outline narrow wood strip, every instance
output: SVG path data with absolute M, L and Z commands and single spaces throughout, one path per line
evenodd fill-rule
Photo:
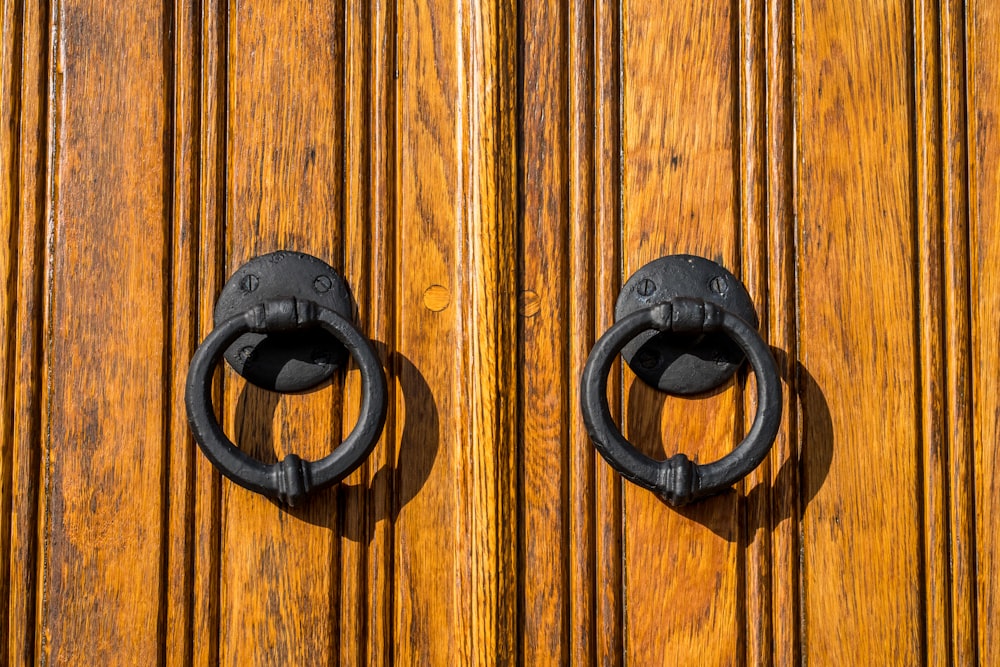
M 525 664 L 580 662 L 571 658 L 575 643 L 570 640 L 574 587 L 583 582 L 573 581 L 571 510 L 574 473 L 569 467 L 577 441 L 569 437 L 579 404 L 571 400 L 572 386 L 579 382 L 569 361 L 568 347 L 577 314 L 570 301 L 588 290 L 569 272 L 576 255 L 569 248 L 571 229 L 587 222 L 574 217 L 568 197 L 579 168 L 570 152 L 567 122 L 575 122 L 569 111 L 573 60 L 566 30 L 570 19 L 564 6 L 546 2 L 527 2 L 522 5 L 521 147 L 521 172 L 518 185 L 522 193 L 521 284 L 521 338 L 520 359 L 522 390 L 519 396 L 521 416 L 521 555 L 524 581 L 521 593 L 523 652 L 520 658 Z
M 201 5 L 199 112 L 199 220 L 197 261 L 197 342 L 201 342 L 214 327 L 213 316 L 215 298 L 224 283 L 225 261 L 227 96 L 227 23 L 228 3 L 224 0 L 208 0 Z M 220 477 L 210 462 L 199 452 L 194 457 L 193 587 L 191 644 L 192 664 L 202 667 L 219 664 L 220 647 L 221 527 L 221 494 Z M 218 373 L 213 386 L 214 406 L 217 415 L 222 414 L 222 373 Z
M 467 569 L 469 531 L 459 509 L 469 491 L 464 478 L 460 450 L 470 446 L 462 430 L 467 390 L 461 373 L 463 332 L 469 331 L 463 308 L 466 285 L 459 266 L 466 261 L 458 245 L 466 210 L 466 184 L 460 175 L 462 148 L 459 144 L 467 95 L 458 65 L 459 35 L 468 33 L 457 23 L 454 5 L 436 0 L 399 3 L 397 123 L 398 141 L 398 207 L 394 241 L 397 262 L 396 325 L 397 421 L 394 470 L 397 519 L 394 534 L 395 585 L 393 590 L 395 633 L 393 663 L 418 664 L 470 663 L 472 656 L 463 642 L 472 637 L 467 608 L 471 594 L 471 577 Z
M 391 660 L 393 630 L 392 603 L 393 466 L 396 435 L 396 391 L 394 364 L 395 261 L 393 244 L 394 175 L 392 88 L 394 84 L 391 45 L 386 39 L 393 9 L 354 1 L 348 6 L 346 68 L 348 97 L 345 101 L 346 159 L 345 274 L 358 304 L 361 323 L 381 354 L 388 374 L 391 400 L 382 439 L 360 471 L 341 485 L 342 512 L 341 537 L 342 560 L 340 609 L 341 645 L 340 658 L 343 665 L 365 664 L 384 665 Z M 355 425 L 360 387 L 355 377 L 349 377 L 345 387 L 344 435 Z
M 976 602 L 975 587 L 975 503 L 972 384 L 973 377 L 970 289 L 968 135 L 966 77 L 965 1 L 949 0 L 941 6 L 942 187 L 944 270 L 944 298 L 947 384 L 949 521 L 950 603 L 951 632 L 949 663 L 954 664 L 972 664 L 977 662 Z
M 197 3 L 182 0 L 173 4 L 172 83 L 172 197 L 170 251 L 166 273 L 169 277 L 168 304 L 169 354 L 165 362 L 168 386 L 166 447 L 167 461 L 164 495 L 167 500 L 167 527 L 165 596 L 164 661 L 170 665 L 191 665 L 193 660 L 193 619 L 195 536 L 195 445 L 188 426 L 183 401 L 189 359 L 197 343 L 199 302 L 198 259 L 200 252 L 200 163 L 200 14 Z
M 84 0 L 63 2 L 55 11 L 57 50 L 55 100 L 61 113 L 54 136 L 58 138 L 50 197 L 53 221 L 51 324 L 46 343 L 50 351 L 49 418 L 45 445 L 44 574 L 40 625 L 42 661 L 111 663 L 121 654 L 146 664 L 161 656 L 159 637 L 149 631 L 159 625 L 163 559 L 148 557 L 164 548 L 161 444 L 164 428 L 162 410 L 123 410 L 119 399 L 125 396 L 138 407 L 164 405 L 163 352 L 166 342 L 164 261 L 168 242 L 163 235 L 168 212 L 169 154 L 165 31 L 168 18 L 161 6 L 109 6 Z M 103 240 L 96 243 L 92 231 L 99 221 Z M 114 364 L 96 359 L 93 351 L 100 350 Z
M 373 244 L 369 227 L 369 167 L 367 147 L 374 133 L 367 83 L 371 76 L 368 66 L 371 61 L 367 11 L 370 3 L 345 2 L 343 87 L 345 91 L 343 112 L 345 132 L 344 142 L 344 277 L 358 306 L 358 318 L 366 335 L 375 338 L 367 323 L 371 322 L 372 291 L 379 288 L 368 283 L 372 267 Z M 367 658 L 368 625 L 374 620 L 369 616 L 368 591 L 369 545 L 372 539 L 371 494 L 370 481 L 384 450 L 381 443 L 361 467 L 341 483 L 338 488 L 340 521 L 339 529 L 341 564 L 338 580 L 340 595 L 334 610 L 339 620 L 339 663 L 345 665 L 371 664 Z M 362 390 L 358 374 L 350 374 L 345 379 L 341 438 L 346 436 L 358 419 L 358 405 Z M 388 414 L 386 424 L 391 428 L 394 415 Z
M 568 124 L 569 228 L 568 304 L 569 316 L 567 398 L 565 413 L 568 424 L 568 484 L 569 500 L 567 508 L 569 533 L 569 630 L 567 638 L 570 664 L 595 664 L 597 647 L 595 617 L 596 588 L 595 533 L 597 527 L 595 511 L 595 462 L 593 446 L 582 420 L 580 408 L 580 378 L 594 342 L 595 298 L 595 183 L 596 169 L 594 69 L 595 51 L 593 2 L 570 3 L 568 43 L 569 67 Z
M 739 197 L 740 276 L 757 310 L 760 334 L 767 336 L 770 327 L 772 303 L 769 287 L 768 221 L 767 118 L 765 15 L 763 2 L 756 0 L 740 0 L 735 20 L 738 105 L 739 157 L 738 189 Z M 740 596 L 743 601 L 742 631 L 747 665 L 758 665 L 771 663 L 773 645 L 771 557 L 772 549 L 771 485 L 772 471 L 781 461 L 773 453 L 744 479 L 742 486 L 741 542 L 744 579 Z M 741 440 L 752 426 L 756 412 L 756 376 L 751 373 L 743 389 L 742 424 L 735 437 Z
M 368 623 L 367 650 L 368 665 L 391 665 L 394 643 L 406 640 L 396 635 L 393 601 L 395 580 L 394 547 L 394 529 L 397 510 L 394 467 L 400 424 L 395 407 L 400 403 L 398 378 L 402 363 L 397 352 L 397 325 L 395 319 L 399 292 L 395 230 L 398 225 L 397 214 L 399 166 L 397 155 L 396 89 L 397 85 L 396 54 L 397 9 L 395 4 L 371 3 L 368 18 L 368 52 L 371 64 L 367 102 L 371 131 L 368 140 L 368 241 L 372 249 L 369 277 L 370 313 L 368 321 L 373 338 L 384 345 L 383 357 L 389 379 L 392 398 L 385 433 L 369 467 L 371 539 L 368 551 Z
M 922 489 L 919 376 L 917 236 L 914 202 L 915 159 L 912 78 L 913 7 L 904 0 L 873 5 L 862 0 L 845 0 L 836 4 L 796 3 L 797 198 L 799 338 L 803 478 L 802 497 L 804 612 L 807 634 L 803 658 L 809 664 L 907 664 L 920 662 L 925 655 Z
M 20 257 L 34 260 L 23 265 L 18 282 L 18 374 L 21 380 L 15 399 L 14 430 L 15 448 L 13 490 L 15 496 L 27 499 L 12 521 L 11 536 L 12 568 L 10 614 L 12 631 L 10 652 L 12 664 L 35 664 L 42 659 L 42 633 L 38 631 L 42 614 L 42 590 L 44 578 L 46 514 L 43 510 L 46 479 L 43 470 L 44 442 L 48 432 L 49 356 L 48 340 L 51 320 L 51 244 L 54 231 L 52 205 L 49 193 L 53 191 L 57 120 L 55 100 L 57 94 L 56 67 L 56 40 L 52 4 L 31 3 L 24 6 L 21 108 L 21 144 Z
M 996 176 L 996 165 L 1000 163 L 1000 76 L 997 71 L 995 54 L 1000 52 L 1000 7 L 987 0 L 974 0 L 966 4 L 967 119 L 970 238 L 971 363 L 976 370 L 971 379 L 976 507 L 975 537 L 976 617 L 978 658 L 980 665 L 1000 663 L 1000 645 L 995 641 L 1000 615 L 1000 537 L 991 520 L 1000 511 L 1000 425 L 997 415 L 1000 410 L 1000 349 L 997 344 L 996 312 L 1000 312 L 1000 190 Z
M 19 267 L 20 205 L 20 129 L 23 4 L 14 0 L 5 0 L 0 7 L 0 100 L 4 101 L 0 109 L 0 174 L 4 174 L 0 190 L 0 318 L 8 325 L 0 335 L 0 560 L 11 563 L 11 533 L 13 517 L 13 460 L 14 446 L 13 425 L 16 358 L 16 290 Z M 0 637 L 10 637 L 10 589 L 11 567 L 0 568 Z M 0 644 L 4 656 L 10 647 Z
M 737 76 L 733 2 L 723 0 L 670 6 L 631 1 L 622 5 L 623 193 L 624 204 L 622 254 L 625 277 L 657 257 L 679 253 L 705 256 L 738 271 L 736 159 L 738 152 L 734 89 Z M 741 625 L 739 614 L 741 576 L 738 569 L 739 505 L 734 491 L 678 511 L 644 489 L 626 483 L 624 537 L 626 594 L 625 649 L 629 661 L 636 665 L 685 663 L 724 664 L 739 661 Z M 732 382 L 713 395 L 691 399 L 668 398 L 625 372 L 624 434 L 644 454 L 660 460 L 682 451 L 699 463 L 717 460 L 733 449 L 737 424 L 736 400 L 742 401 Z
M 766 239 L 768 312 L 767 332 L 783 383 L 782 425 L 772 447 L 770 477 L 771 524 L 771 581 L 772 665 L 788 665 L 801 663 L 801 588 L 799 524 L 800 513 L 798 364 L 797 360 L 796 241 L 795 237 L 794 166 L 795 151 L 792 16 L 792 0 L 768 3 L 765 20 L 766 78 L 766 129 L 767 235 Z
M 461 241 L 463 282 L 467 287 L 461 304 L 467 333 L 461 345 L 467 419 L 458 432 L 468 444 L 461 453 L 468 493 L 461 496 L 470 538 L 467 565 L 471 579 L 470 656 L 474 664 L 505 664 L 514 661 L 517 649 L 517 504 L 518 436 L 517 413 L 517 277 L 518 265 L 516 120 L 515 116 L 517 27 L 514 3 L 482 4 L 464 8 L 461 15 L 463 34 L 461 95 L 468 106 L 461 127 L 462 167 L 460 171 L 461 199 L 465 212 Z
M 950 627 L 949 601 L 950 595 L 948 556 L 949 522 L 946 472 L 948 451 L 946 435 L 944 333 L 942 318 L 943 297 L 942 293 L 941 134 L 940 20 L 937 2 L 918 0 L 914 4 L 916 126 L 916 212 L 919 228 L 920 313 L 921 426 L 923 445 L 923 507 L 925 602 L 927 618 L 927 657 L 931 664 L 943 664 L 947 662 Z
M 229 7 L 227 51 L 227 276 L 252 257 L 280 249 L 305 252 L 343 270 L 344 152 L 344 5 L 284 3 L 262 5 L 236 4 Z M 252 637 L 249 642 L 222 641 L 219 662 L 236 664 L 339 662 L 339 602 L 340 562 L 337 491 L 333 488 L 312 496 L 300 507 L 289 509 L 225 480 L 222 484 L 222 537 L 220 615 L 221 637 Z M 225 426 L 242 449 L 255 458 L 274 463 L 292 452 L 309 461 L 324 457 L 341 441 L 341 381 L 302 395 L 281 395 L 252 386 L 226 367 Z
M 41 430 L 45 386 L 43 333 L 47 320 L 45 285 L 48 264 L 45 249 L 48 229 L 45 193 L 49 184 L 50 52 L 48 6 L 37 2 L 22 2 L 20 60 L 18 132 L 14 139 L 18 156 L 17 175 L 18 190 L 10 205 L 16 207 L 18 267 L 14 285 L 16 310 L 9 322 L 14 333 L 13 370 L 17 381 L 13 387 L 13 406 L 10 461 L 11 496 L 18 499 L 11 507 L 8 571 L 9 599 L 2 612 L 8 619 L 6 644 L 0 657 L 14 667 L 37 664 L 38 560 Z
M 594 184 L 593 287 L 594 299 L 593 330 L 595 338 L 614 324 L 614 304 L 620 289 L 622 269 L 621 127 L 621 2 L 595 2 L 593 8 L 594 40 Z M 598 664 L 614 667 L 624 663 L 624 589 L 622 480 L 594 450 L 591 455 L 595 462 L 594 479 L 595 505 L 595 651 Z M 608 382 L 609 402 L 616 423 L 622 424 L 622 375 L 620 363 L 615 363 Z

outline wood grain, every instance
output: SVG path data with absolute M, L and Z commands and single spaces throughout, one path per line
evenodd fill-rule
M 793 664 L 801 662 L 802 617 L 801 612 L 800 527 L 801 507 L 799 497 L 801 476 L 800 421 L 800 390 L 798 356 L 798 314 L 796 284 L 796 236 L 794 168 L 795 160 L 793 77 L 793 2 L 769 3 L 764 21 L 766 115 L 757 119 L 764 124 L 766 187 L 765 252 L 757 261 L 764 263 L 767 279 L 766 293 L 768 336 L 783 381 L 783 419 L 770 456 L 770 478 L 765 477 L 770 499 L 769 525 L 771 557 L 764 574 L 770 576 L 770 621 L 773 635 L 759 643 L 763 650 L 747 656 L 748 664 Z M 766 648 L 768 642 L 772 650 L 769 657 Z M 748 614 L 748 624 L 753 623 L 752 615 Z M 755 521 L 749 526 L 759 529 Z
M 595 2 L 593 6 L 594 40 L 593 91 L 594 101 L 594 225 L 593 288 L 594 292 L 593 335 L 607 330 L 614 323 L 614 303 L 621 286 L 621 223 L 622 219 L 621 176 L 622 116 L 621 93 L 621 13 L 619 3 Z M 594 481 L 595 505 L 595 653 L 599 664 L 608 666 L 624 664 L 624 635 L 623 482 L 614 470 L 603 464 L 596 451 L 591 454 L 595 462 Z M 608 382 L 610 407 L 616 423 L 622 424 L 622 375 L 620 366 L 615 364 Z
M 915 663 L 925 654 L 920 495 L 919 376 L 917 372 L 916 262 L 913 198 L 914 113 L 909 85 L 912 29 L 907 3 L 846 3 L 797 5 L 796 29 L 797 205 L 798 227 L 799 360 L 811 379 L 803 388 L 803 562 L 805 633 L 804 659 L 811 663 Z M 821 400 L 829 407 L 829 424 L 824 422 Z
M 200 253 L 199 210 L 200 89 L 199 12 L 195 2 L 181 2 L 173 4 L 173 37 L 169 65 L 172 71 L 170 138 L 172 146 L 169 238 L 167 238 L 169 294 L 167 317 L 169 339 L 165 364 L 168 374 L 168 389 L 172 397 L 183 397 L 186 383 L 186 364 L 197 343 L 199 318 L 190 316 L 199 311 L 198 274 L 197 259 Z M 193 664 L 193 622 L 195 531 L 195 448 L 182 402 L 174 399 L 165 406 L 166 428 L 165 442 L 167 467 L 162 492 L 167 501 L 166 583 L 162 604 L 165 609 L 164 661 L 169 664 Z
M 523 140 L 519 188 L 522 192 L 520 286 L 525 294 L 537 295 L 538 308 L 521 313 L 520 352 L 522 387 L 519 397 L 521 420 L 521 555 L 524 571 L 521 592 L 521 632 L 533 640 L 524 642 L 521 659 L 526 664 L 565 664 L 589 660 L 570 660 L 573 650 L 587 651 L 588 641 L 572 642 L 573 596 L 592 590 L 585 583 L 574 581 L 570 505 L 576 500 L 585 502 L 590 495 L 585 475 L 573 477 L 570 466 L 581 443 L 569 435 L 578 402 L 571 402 L 580 373 L 569 357 L 577 354 L 577 345 L 567 345 L 580 322 L 570 301 L 589 296 L 573 263 L 588 260 L 570 240 L 571 230 L 586 229 L 588 222 L 570 200 L 579 187 L 576 155 L 570 155 L 570 81 L 573 71 L 567 64 L 569 45 L 567 8 L 550 3 L 531 2 L 523 4 L 521 56 L 524 70 L 521 86 Z
M 221 0 L 210 0 L 201 4 L 199 63 L 199 160 L 198 164 L 199 204 L 197 272 L 197 340 L 203 340 L 214 327 L 213 316 L 215 296 L 223 285 L 225 240 L 226 203 L 226 65 L 225 48 L 227 32 L 225 19 L 228 3 Z M 190 652 L 193 664 L 202 666 L 219 664 L 220 592 L 221 490 L 220 476 L 206 458 L 200 454 L 195 456 L 193 475 L 193 555 Z M 213 389 L 216 415 L 222 414 L 221 374 L 217 374 Z
M 38 661 L 38 553 L 40 441 L 46 356 L 42 335 L 48 316 L 44 286 L 49 264 L 46 252 L 48 221 L 46 197 L 51 181 L 51 172 L 47 158 L 51 137 L 49 130 L 50 52 L 52 46 L 47 39 L 49 18 L 46 8 L 31 3 L 23 6 L 20 89 L 18 93 L 20 114 L 17 140 L 18 158 L 17 177 L 19 185 L 17 202 L 18 240 L 16 248 L 18 260 L 17 280 L 13 287 L 17 307 L 11 322 L 16 329 L 13 368 L 18 381 L 13 390 L 13 423 L 11 445 L 11 497 L 8 628 L 6 655 L 11 665 L 28 665 Z
M 345 124 L 356 130 L 345 134 L 345 247 L 356 251 L 345 253 L 345 279 L 355 288 L 353 295 L 359 305 L 358 317 L 383 353 L 391 387 L 405 366 L 397 363 L 395 351 L 396 263 L 394 239 L 396 190 L 394 41 L 395 11 L 381 3 L 348 2 L 345 29 L 346 86 Z M 340 664 L 384 665 L 393 661 L 393 555 L 395 452 L 397 433 L 395 402 L 400 400 L 398 385 L 392 391 L 388 417 L 382 440 L 363 467 L 341 485 L 341 595 L 339 600 Z M 349 376 L 344 387 L 343 435 L 356 424 L 360 386 L 357 377 Z
M 19 6 L 9 0 L 0 4 L 0 97 L 3 101 L 0 111 L 0 173 L 8 175 L 0 188 L 0 283 L 3 287 L 0 297 L 0 310 L 3 322 L 13 324 L 16 311 L 15 288 L 18 270 L 19 206 L 19 124 L 20 78 L 22 63 L 20 56 L 22 23 Z M 6 563 L 10 563 L 13 496 L 13 439 L 14 385 L 16 356 L 14 350 L 16 328 L 8 325 L 0 337 L 0 551 Z M 0 571 L 0 610 L 9 610 L 12 569 L 8 567 Z M 0 636 L 10 636 L 10 617 L 3 612 L 0 616 Z
M 995 664 L 1000 546 L 988 519 L 1000 510 L 998 297 L 1000 117 L 1000 10 L 987 0 L 782 1 L 498 3 L 433 0 L 247 3 L 240 0 L 115 3 L 99 0 L 2 0 L 0 9 L 0 509 L 0 664 L 200 664 Z M 391 404 L 384 436 L 368 461 L 342 484 L 291 512 L 221 479 L 189 437 L 181 396 L 193 347 L 211 330 L 214 299 L 227 276 L 249 257 L 280 248 L 307 251 L 342 269 L 389 377 Z M 678 511 L 619 478 L 592 448 L 577 408 L 579 375 L 595 338 L 610 327 L 620 283 L 645 262 L 677 251 L 705 255 L 731 268 L 749 288 L 784 381 L 784 419 L 769 459 L 733 492 Z M 353 369 L 319 392 L 281 398 L 256 389 L 225 368 L 216 377 L 215 398 L 227 432 L 258 458 L 322 457 L 353 427 L 361 388 Z M 703 462 L 721 457 L 742 437 L 756 410 L 751 373 L 706 399 L 665 399 L 619 367 L 609 382 L 612 411 L 634 443 L 658 459 L 681 450 Z
M 628 276 L 649 261 L 668 254 L 689 253 L 708 257 L 736 269 L 738 256 L 736 164 L 738 152 L 733 95 L 737 46 L 733 41 L 732 3 L 720 2 L 673 5 L 670 10 L 638 2 L 622 3 L 622 81 L 623 191 L 622 248 L 623 276 Z M 698 654 L 700 664 L 730 664 L 739 652 L 740 620 L 738 614 L 738 507 L 736 494 L 719 496 L 679 513 L 643 489 L 626 484 L 624 494 L 625 653 L 631 664 L 683 663 Z M 681 450 L 699 462 L 717 460 L 735 445 L 739 395 L 732 383 L 714 396 L 696 400 L 666 399 L 625 372 L 625 435 L 645 454 L 661 460 Z
M 39 656 L 43 664 L 114 663 L 125 658 L 147 663 L 158 660 L 165 553 L 164 533 L 164 410 L 171 397 L 164 391 L 166 331 L 166 252 L 169 137 L 164 29 L 169 18 L 159 6 L 128 7 L 97 2 L 59 3 L 52 17 L 55 48 L 51 161 L 53 172 L 47 202 L 52 222 L 47 290 L 50 316 L 45 333 L 48 378 L 42 429 L 43 498 Z
M 342 5 L 279 2 L 265 5 L 230 4 L 225 45 L 226 71 L 226 276 L 254 256 L 281 249 L 307 252 L 341 270 L 344 256 L 344 14 Z M 226 481 L 222 485 L 222 515 L 219 661 L 226 664 L 271 664 L 339 661 L 339 631 L 334 623 L 339 605 L 340 553 L 337 494 L 331 489 L 294 511 Z M 226 427 L 243 449 L 260 460 L 274 462 L 293 452 L 308 460 L 319 459 L 333 449 L 341 437 L 340 381 L 306 395 L 280 396 L 251 386 L 227 367 L 224 378 Z
M 972 397 L 976 508 L 975 539 L 977 560 L 975 596 L 978 614 L 976 630 L 979 664 L 988 664 L 1000 660 L 1000 646 L 992 639 L 997 636 L 1000 607 L 1000 539 L 990 523 L 1000 506 L 1000 452 L 996 446 L 1000 439 L 1000 386 L 995 379 L 1000 376 L 1000 355 L 995 318 L 1000 302 L 1000 223 L 1000 180 L 997 169 L 1000 152 L 1000 81 L 994 64 L 1000 44 L 1000 9 L 995 4 L 978 0 L 967 5 L 966 12 L 968 93 L 969 224 L 970 244 L 969 267 L 972 347 Z
M 489 664 L 510 662 L 516 651 L 515 411 L 517 382 L 515 368 L 516 263 L 514 190 L 513 7 L 507 3 L 464 6 L 437 0 L 421 0 L 400 6 L 399 77 L 396 118 L 399 150 L 397 348 L 400 360 L 409 360 L 412 369 L 399 378 L 400 386 L 424 383 L 427 389 L 405 396 L 397 408 L 402 429 L 396 447 L 400 508 L 396 529 L 395 658 L 403 664 L 436 664 L 448 661 Z M 450 306 L 434 312 L 424 306 L 424 292 L 435 284 L 451 293 Z

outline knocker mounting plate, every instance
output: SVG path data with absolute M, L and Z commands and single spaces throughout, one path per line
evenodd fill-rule
M 286 297 L 308 299 L 351 321 L 352 303 L 346 284 L 334 269 L 318 258 L 298 252 L 280 251 L 254 258 L 239 268 L 224 286 L 217 301 L 214 316 L 216 326 L 236 315 L 243 313 L 268 300 Z M 320 328 L 299 331 L 272 333 L 246 333 L 239 337 L 225 352 L 225 359 L 234 370 L 250 382 L 265 389 L 286 393 L 307 391 L 327 381 L 337 369 L 346 362 L 348 351 L 334 336 Z
M 682 335 L 676 333 L 648 331 L 641 334 L 624 347 L 622 355 L 636 376 L 650 386 L 674 395 L 693 395 L 709 391 L 720 386 L 733 376 L 744 361 L 745 356 L 737 344 L 723 332 Z M 616 321 L 634 312 L 677 297 L 699 299 L 716 304 L 738 316 L 756 329 L 758 322 L 751 298 L 740 281 L 726 269 L 713 261 L 692 255 L 672 255 L 655 260 L 636 271 L 621 290 L 616 306 Z

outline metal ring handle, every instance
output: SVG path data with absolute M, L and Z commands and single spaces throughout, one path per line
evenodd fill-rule
M 591 352 L 582 375 L 581 406 L 586 427 L 599 452 L 625 478 L 656 493 L 673 505 L 682 505 L 695 499 L 720 492 L 741 479 L 760 464 L 770 449 L 779 428 L 782 408 L 780 380 L 770 351 L 755 329 L 738 316 L 709 302 L 698 299 L 675 298 L 635 312 L 616 322 L 597 342 Z M 686 333 L 725 331 L 745 353 L 757 377 L 757 413 L 749 433 L 733 452 L 713 463 L 695 464 L 682 452 L 664 461 L 651 459 L 635 449 L 622 434 L 612 419 L 607 397 L 607 380 L 613 361 L 630 340 L 648 329 Z
M 381 433 L 387 411 L 387 389 L 385 377 L 377 357 L 368 341 L 346 318 L 309 300 L 284 298 L 266 301 L 221 323 L 205 339 L 192 358 L 186 385 L 186 403 L 189 425 L 204 454 L 226 477 L 245 488 L 280 500 L 293 507 L 308 494 L 336 483 L 358 467 L 374 447 Z M 344 441 L 329 455 L 317 461 L 308 462 L 291 453 L 278 463 L 269 465 L 247 456 L 224 433 L 214 413 L 211 397 L 211 384 L 214 368 L 229 345 L 240 336 L 248 332 L 266 333 L 301 329 L 318 326 L 332 334 L 346 347 L 359 365 L 363 388 L 359 421 Z

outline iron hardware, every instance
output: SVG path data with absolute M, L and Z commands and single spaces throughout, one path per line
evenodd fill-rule
M 749 296 L 736 277 L 711 260 L 685 255 L 676 255 L 659 259 L 641 269 L 624 285 L 617 304 L 615 324 L 596 342 L 586 363 L 581 382 L 581 406 L 585 425 L 600 454 L 625 478 L 655 493 L 674 506 L 724 491 L 759 465 L 769 452 L 781 420 L 781 385 L 771 352 L 758 333 Z M 757 413 L 749 433 L 734 451 L 714 463 L 696 464 L 682 453 L 658 462 L 639 451 L 625 438 L 612 419 L 607 397 L 607 381 L 614 359 L 621 352 L 641 380 L 664 391 L 682 395 L 705 392 L 721 385 L 739 368 L 745 354 L 757 376 Z M 734 357 L 730 341 L 735 344 L 739 356 Z M 745 316 L 748 303 L 751 317 Z
M 384 425 L 388 400 L 386 381 L 380 362 L 366 337 L 354 326 L 349 317 L 350 300 L 343 282 L 333 269 L 314 257 L 298 253 L 279 252 L 256 258 L 247 263 L 227 282 L 216 305 L 216 326 L 197 349 L 191 361 L 186 386 L 186 405 L 189 424 L 203 453 L 226 477 L 246 488 L 295 507 L 306 495 L 334 484 L 356 469 L 374 448 Z M 225 434 L 215 416 L 211 398 L 211 382 L 215 366 L 225 354 L 231 365 L 250 381 L 276 391 L 302 391 L 323 382 L 333 372 L 331 359 L 342 360 L 348 353 L 357 361 L 363 388 L 359 420 L 345 440 L 330 455 L 310 463 L 293 454 L 270 466 L 244 454 Z M 314 299 L 317 294 L 332 308 Z M 231 362 L 233 349 L 238 363 Z

